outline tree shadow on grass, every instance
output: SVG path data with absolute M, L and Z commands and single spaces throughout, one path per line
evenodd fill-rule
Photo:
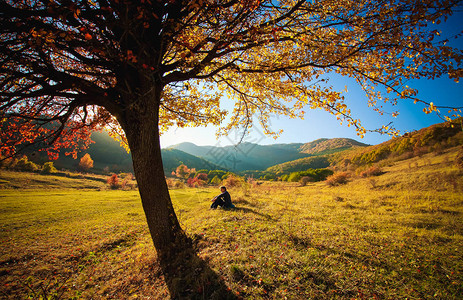
M 265 214 L 262 213 L 250 208 L 238 206 L 237 206 L 233 208 L 221 208 L 221 209 L 229 211 L 241 211 L 241 212 L 254 214 L 260 216 L 264 218 L 268 221 L 273 221 L 273 217 L 271 215 Z
M 259 212 L 250 208 L 242 207 L 236 207 L 232 210 L 241 211 L 245 213 L 251 213 L 262 217 L 269 221 L 272 221 L 273 219 L 274 218 L 270 215 Z
M 171 297 L 171 299 L 207 299 L 228 300 L 239 299 L 224 282 L 223 278 L 210 267 L 207 262 L 199 257 L 196 250 L 193 247 L 175 255 L 177 256 L 172 258 L 166 263 L 159 262 Z

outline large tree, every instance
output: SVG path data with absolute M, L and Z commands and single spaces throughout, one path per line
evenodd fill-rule
M 438 105 L 418 99 L 416 90 L 404 84 L 408 79 L 448 76 L 457 80 L 462 75 L 460 50 L 449 47 L 430 24 L 445 20 L 462 1 L 456 0 L 321 0 L 317 1 L 297 0 L 265 1 L 255 0 L 0 0 L 0 99 L 1 153 L 5 158 L 36 142 L 50 145 L 49 154 L 55 156 L 59 148 L 77 146 L 76 140 L 88 138 L 88 130 L 107 127 L 126 142 L 132 154 L 135 173 L 150 232 L 161 262 L 167 262 L 190 244 L 176 217 L 164 178 L 159 141 L 160 133 L 171 126 L 192 126 L 221 123 L 226 113 L 220 109 L 220 99 L 228 99 L 236 104 L 228 123 L 223 126 L 224 133 L 234 126 L 251 127 L 254 115 L 265 128 L 270 116 L 277 113 L 296 118 L 302 116 L 304 107 L 325 109 L 356 128 L 361 136 L 365 130 L 343 102 L 342 91 L 336 91 L 325 82 L 324 74 L 336 73 L 354 78 L 364 90 L 373 109 L 380 110 L 379 100 L 394 102 L 408 99 L 425 102 L 427 111 L 438 110 Z M 383 87 L 384 94 L 377 93 L 376 87 Z M 268 129 L 268 134 L 279 134 Z

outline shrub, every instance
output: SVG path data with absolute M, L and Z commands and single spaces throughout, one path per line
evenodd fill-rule
M 329 169 L 308 169 L 310 170 L 295 172 L 291 173 L 287 179 L 287 181 L 292 182 L 298 182 L 300 181 L 302 177 L 311 177 L 313 181 L 321 181 L 325 180 L 328 176 L 333 174 L 333 171 Z
M 128 182 L 127 178 L 123 178 L 123 179 L 120 185 L 121 189 L 123 189 L 123 190 L 130 187 L 128 187 Z
M 345 184 L 348 182 L 349 174 L 346 172 L 339 172 L 327 177 L 326 182 L 329 186 L 335 186 L 343 184 Z
M 119 173 L 118 177 L 121 179 L 134 180 L 134 175 L 132 173 L 128 172 L 129 173 Z
M 243 182 L 243 180 L 237 176 L 232 174 L 229 174 L 225 180 L 223 181 L 223 185 L 227 187 L 234 187 L 241 186 Z
M 308 182 L 313 182 L 314 180 L 313 178 L 308 176 L 305 176 L 301 178 L 299 182 L 300 182 L 301 186 L 306 186 Z
M 430 152 L 428 147 L 419 147 L 414 149 L 413 154 L 415 156 L 421 157 L 425 154 Z
M 172 188 L 174 187 L 174 183 L 175 183 L 174 179 L 170 178 L 166 178 L 166 183 L 168 187 L 168 188 Z
M 195 175 L 197 176 L 199 173 L 204 173 L 208 174 L 209 170 L 205 169 L 199 169 L 201 170 L 197 170 Z
M 214 185 L 220 185 L 221 183 L 221 181 L 217 175 L 215 176 L 211 179 L 210 183 Z
M 169 188 L 169 189 L 178 188 L 184 188 L 184 183 L 182 181 L 172 178 L 166 178 L 166 182 Z
M 220 170 L 212 170 L 208 172 L 208 178 L 214 178 L 216 175 L 220 180 L 224 179 L 224 178 L 227 173 L 226 171 Z
M 431 146 L 432 151 L 436 156 L 438 155 L 442 155 L 444 153 L 444 149 L 448 147 L 445 147 L 445 141 L 444 141 L 440 143 L 436 143 L 432 148 Z
M 248 183 L 248 187 L 255 187 L 257 186 L 257 182 L 253 177 L 248 177 L 246 180 L 247 185 Z
M 120 188 L 123 190 L 132 190 L 136 188 L 137 184 L 132 181 L 127 177 L 125 177 L 122 181 L 121 185 L 120 183 Z
M 18 161 L 17 159 L 11 158 L 4 159 L 2 158 L 4 160 L 0 160 L 0 163 L 1 167 L 9 169 L 13 169 L 15 168 Z
M 301 176 L 299 173 L 300 172 L 294 172 L 290 174 L 287 179 L 288 182 L 298 182 L 300 180 Z
M 268 181 L 272 181 L 276 179 L 276 176 L 277 175 L 268 173 L 264 175 L 263 178 L 263 179 Z
M 346 158 L 347 159 L 343 159 L 341 162 L 341 165 L 345 167 L 347 167 L 352 163 L 351 160 Z
M 118 189 L 120 187 L 119 183 L 119 179 L 117 175 L 118 174 L 112 174 L 107 180 L 107 182 L 111 189 Z
M 189 169 L 185 164 L 181 163 L 176 169 L 176 171 L 173 171 L 172 174 L 173 175 L 184 180 L 191 178 L 190 175 L 194 177 L 194 175 L 196 172 L 195 168 Z
M 384 173 L 379 167 L 373 166 L 368 169 L 360 173 L 361 178 L 362 177 L 365 177 L 378 176 L 383 174 Z
M 54 167 L 53 162 L 45 162 L 42 168 L 42 173 L 47 174 L 56 173 L 57 171 L 58 170 Z
M 198 175 L 194 176 L 200 180 L 205 181 L 207 182 L 208 180 L 208 175 L 205 173 L 198 173 L 196 174 Z
M 17 170 L 26 171 L 32 172 L 37 170 L 38 168 L 38 166 L 34 163 L 28 160 L 29 159 L 25 156 L 22 157 L 22 158 L 18 160 L 15 167 Z
M 200 187 L 206 185 L 208 180 L 208 175 L 205 173 L 196 173 L 196 176 L 194 176 L 194 173 L 190 173 L 189 179 L 188 177 L 187 180 L 187 185 L 190 187 Z
M 14 160 L 11 158 L 4 158 L 4 157 L 0 155 L 0 167 L 3 168 L 11 168 Z
M 90 154 L 86 153 L 80 160 L 79 165 L 79 169 L 86 171 L 90 169 L 91 168 L 93 168 L 93 164 L 94 162 L 90 156 Z
M 177 188 L 184 188 L 184 183 L 182 181 L 176 180 L 174 184 L 174 187 Z
M 195 178 L 189 178 L 188 177 L 187 182 L 188 187 L 197 187 L 196 182 L 194 179 Z

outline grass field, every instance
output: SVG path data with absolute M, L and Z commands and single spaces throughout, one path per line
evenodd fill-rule
M 361 178 L 353 176 L 347 185 L 330 187 L 323 183 L 310 183 L 306 186 L 279 182 L 237 187 L 230 190 L 236 210 L 208 210 L 209 199 L 218 192 L 218 188 L 186 189 L 171 190 L 171 195 L 182 226 L 196 242 L 199 254 L 235 294 L 244 299 L 463 299 L 463 171 L 452 164 L 456 151 L 448 151 L 440 156 L 428 155 L 403 161 L 383 163 L 382 169 L 385 173 L 376 177 Z M 1 172 L 0 182 L 9 182 L 7 188 L 0 189 L 0 297 L 7 299 L 43 298 L 80 299 L 167 299 L 169 295 L 160 270 L 156 264 L 156 254 L 152 246 L 137 191 L 107 191 L 100 182 L 90 181 L 69 182 L 58 180 L 53 189 L 48 189 L 55 176 L 36 175 L 41 177 L 24 179 L 25 173 Z M 28 181 L 29 185 L 11 187 L 11 181 Z M 201 300 L 201 289 L 196 293 Z

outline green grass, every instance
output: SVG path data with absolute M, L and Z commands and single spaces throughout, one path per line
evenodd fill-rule
M 379 177 L 360 178 L 353 176 L 348 184 L 332 188 L 323 183 L 311 183 L 305 187 L 277 182 L 229 189 L 238 210 L 208 210 L 209 199 L 218 192 L 217 188 L 171 190 L 171 195 L 182 226 L 196 242 L 200 256 L 219 274 L 230 289 L 245 299 L 361 299 L 460 299 L 463 292 L 463 172 L 451 164 L 455 152 L 449 151 L 440 156 L 429 155 L 411 160 L 385 163 L 382 167 L 385 173 Z M 5 298 L 37 298 L 41 295 L 62 294 L 62 298 L 89 299 L 164 299 L 168 297 L 162 274 L 155 262 L 156 255 L 151 243 L 137 191 L 122 191 L 66 189 L 62 187 L 53 189 L 0 189 L 0 239 L 2 246 L 0 254 L 0 294 Z

